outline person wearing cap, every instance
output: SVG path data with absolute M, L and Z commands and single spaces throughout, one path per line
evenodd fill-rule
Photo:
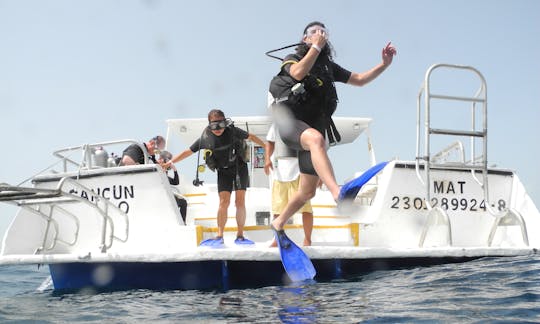
M 305 99 L 301 105 L 285 104 L 279 104 L 277 97 L 273 106 L 275 122 L 282 140 L 291 148 L 297 150 L 300 170 L 300 186 L 280 215 L 272 221 L 272 230 L 281 231 L 289 218 L 295 213 L 314 195 L 320 178 L 331 193 L 335 201 L 338 201 L 340 188 L 336 181 L 332 165 L 327 154 L 327 144 L 336 144 L 340 139 L 340 135 L 331 118 L 337 106 L 338 99 L 334 83 L 339 82 L 359 86 L 363 86 L 377 78 L 391 64 L 396 51 L 395 47 L 389 42 L 382 50 L 382 61 L 369 70 L 361 73 L 348 71 L 333 61 L 333 48 L 329 41 L 329 33 L 325 25 L 321 22 L 316 21 L 308 24 L 304 29 L 301 43 L 296 49 L 296 53 L 290 54 L 283 59 L 280 75 L 291 78 L 295 85 L 305 87 L 297 91 L 292 87 L 293 93 L 301 93 Z
M 195 141 L 190 147 L 174 157 L 168 162 L 162 165 L 166 168 L 184 159 L 201 150 L 210 150 L 212 154 L 205 154 L 206 163 L 210 166 L 210 160 L 213 168 L 217 169 L 217 182 L 219 198 L 219 205 L 217 215 L 218 234 L 214 239 L 216 245 L 223 244 L 223 235 L 228 216 L 228 208 L 230 204 L 231 194 L 235 190 L 235 199 L 237 230 L 236 244 L 253 243 L 245 238 L 243 232 L 246 218 L 245 195 L 249 182 L 247 163 L 244 159 L 243 145 L 245 140 L 249 140 L 263 147 L 265 146 L 264 142 L 255 135 L 236 127 L 230 119 L 225 118 L 225 114 L 220 109 L 213 109 L 208 114 L 208 125 L 203 132 L 200 138 Z
M 119 165 L 123 166 L 141 164 L 145 164 L 143 148 L 146 149 L 147 156 L 153 163 L 157 163 L 156 162 L 155 154 L 164 149 L 166 142 L 163 136 L 157 135 L 145 143 L 143 143 L 140 145 L 135 143 L 128 146 L 123 152 L 121 160 Z

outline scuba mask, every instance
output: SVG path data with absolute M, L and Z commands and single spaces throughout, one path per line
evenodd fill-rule
M 329 38 L 329 31 L 325 28 L 321 26 L 317 25 L 316 25 L 309 27 L 306 31 L 306 32 L 304 36 L 306 37 L 310 37 L 317 33 L 319 31 L 321 31 L 325 37 L 326 40 L 330 39 Z
M 214 121 L 209 123 L 208 128 L 211 130 L 220 130 L 225 128 L 231 125 L 232 123 L 230 119 L 222 119 L 224 120 Z

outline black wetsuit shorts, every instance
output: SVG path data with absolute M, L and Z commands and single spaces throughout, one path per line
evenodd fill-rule
M 216 171 L 218 172 L 217 178 L 218 192 L 226 191 L 231 192 L 234 190 L 246 190 L 249 185 L 249 178 L 247 164 L 244 162 L 238 162 L 237 166 L 232 166 L 228 168 L 220 168 Z
M 317 175 L 312 163 L 311 156 L 311 152 L 303 149 L 301 145 L 300 136 L 307 128 L 313 128 L 306 123 L 300 120 L 295 120 L 289 125 L 287 125 L 286 129 L 278 124 L 279 132 L 281 138 L 286 145 L 298 152 L 298 159 L 300 172 L 306 174 L 313 175 Z

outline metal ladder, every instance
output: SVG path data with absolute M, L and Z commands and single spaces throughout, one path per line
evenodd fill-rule
M 41 246 L 37 247 L 35 254 L 40 253 L 43 251 L 52 250 L 58 242 L 71 246 L 75 245 L 77 241 L 80 228 L 78 216 L 62 207 L 62 205 L 71 204 L 83 204 L 89 207 L 98 215 L 103 219 L 99 248 L 101 252 L 106 252 L 112 245 L 114 240 L 126 242 L 129 235 L 129 220 L 127 214 L 111 203 L 109 200 L 99 196 L 90 189 L 84 186 L 77 181 L 68 177 L 64 177 L 58 183 L 56 189 L 33 188 L 0 184 L 0 202 L 12 203 L 28 211 L 41 217 L 47 222 Z M 60 213 L 66 215 L 73 220 L 75 229 L 71 240 L 67 241 L 59 237 L 60 231 L 59 225 L 53 216 L 57 215 Z M 119 215 L 124 218 L 125 224 L 125 232 L 122 237 L 115 235 L 115 227 L 111 212 Z M 92 196 L 92 201 L 64 191 L 62 190 L 66 183 L 83 190 Z M 45 246 L 52 228 L 53 231 L 51 242 L 49 246 Z
M 488 202 L 489 195 L 487 181 L 487 91 L 486 82 L 482 74 L 474 68 L 469 66 L 446 64 L 435 64 L 430 67 L 426 73 L 424 83 L 419 92 L 417 100 L 417 133 L 416 156 L 416 172 L 419 179 L 426 189 L 426 202 L 429 210 L 431 209 L 430 184 L 430 174 L 432 169 L 467 169 L 471 170 L 472 175 L 475 180 L 483 189 L 487 207 L 490 208 Z M 434 70 L 444 68 L 470 71 L 478 76 L 481 82 L 481 86 L 473 97 L 454 96 L 431 93 L 430 85 L 430 79 Z M 435 99 L 468 102 L 472 103 L 471 112 L 471 130 L 462 130 L 433 128 L 431 124 L 431 101 Z M 442 135 L 470 137 L 471 141 L 471 162 L 463 161 L 451 164 L 445 163 L 434 163 L 431 154 L 431 135 Z M 424 141 L 424 155 L 421 155 L 420 150 L 422 101 L 421 100 L 422 95 L 424 95 Z M 482 130 L 476 130 L 476 104 L 482 104 Z M 479 160 L 475 158 L 476 155 L 474 138 L 482 138 L 482 153 Z M 420 169 L 419 162 L 423 160 L 425 182 L 420 174 L 419 169 Z M 476 176 L 476 171 L 482 172 L 482 182 Z
M 488 170 L 487 159 L 487 87 L 485 79 L 478 70 L 470 66 L 447 64 L 434 64 L 426 72 L 424 82 L 419 92 L 417 100 L 417 132 L 416 155 L 416 174 L 421 183 L 425 186 L 426 198 L 426 203 L 428 210 L 427 220 L 419 243 L 422 247 L 428 228 L 437 223 L 447 223 L 448 229 L 449 241 L 451 245 L 450 221 L 446 212 L 438 207 L 432 209 L 431 202 L 430 179 L 432 169 L 445 170 L 453 169 L 470 170 L 473 178 L 483 190 L 484 199 L 487 211 L 495 218 L 490 234 L 487 240 L 488 246 L 491 246 L 494 235 L 499 226 L 519 225 L 521 229 L 524 243 L 528 246 L 528 240 L 526 228 L 523 218 L 516 210 L 506 209 L 500 212 L 494 209 L 489 202 Z M 475 74 L 480 79 L 480 86 L 474 96 L 470 97 L 436 94 L 431 92 L 430 83 L 433 72 L 438 69 L 461 70 Z M 431 124 L 431 101 L 435 100 L 443 100 L 467 102 L 471 103 L 471 130 L 463 130 L 433 128 Z M 462 142 L 457 141 L 441 152 L 431 156 L 431 135 L 461 136 L 470 138 L 471 156 L 470 162 L 465 161 Z M 437 163 L 438 157 L 449 154 L 450 150 L 459 150 L 461 154 L 460 162 L 445 163 L 441 162 Z M 424 95 L 424 141 L 424 155 L 420 154 L 422 95 Z M 476 130 L 476 114 L 477 104 L 482 105 L 482 130 Z M 475 143 L 479 137 L 482 141 L 482 148 L 481 155 L 477 157 Z M 420 173 L 420 161 L 423 162 L 425 182 Z M 478 171 L 482 173 L 482 180 L 478 179 L 476 175 Z

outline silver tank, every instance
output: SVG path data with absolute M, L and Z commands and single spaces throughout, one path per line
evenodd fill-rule
M 116 161 L 116 157 L 114 153 L 111 153 L 111 154 L 107 160 L 107 167 L 115 167 L 117 166 Z
M 106 150 L 101 147 L 97 147 L 93 149 L 92 158 L 92 165 L 95 167 L 101 167 L 106 168 L 108 163 L 108 154 Z

